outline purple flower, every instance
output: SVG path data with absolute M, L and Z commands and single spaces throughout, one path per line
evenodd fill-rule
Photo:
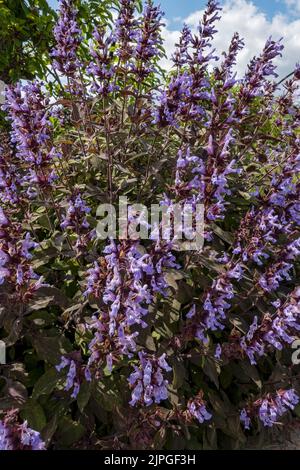
M 138 24 L 134 14 L 135 12 L 135 0 L 120 0 L 120 6 L 119 13 L 118 17 L 116 21 L 116 28 L 114 32 L 114 39 L 118 46 L 116 52 L 121 61 L 126 62 L 134 53 L 134 46 L 133 42 L 136 38 L 137 34 L 137 28 Z
M 10 146 L 9 145 L 5 145 L 0 147 L 0 193 L 1 201 L 9 204 L 13 206 L 19 202 L 21 189 L 21 173 L 20 169 L 17 164 L 15 156 Z
M 251 424 L 251 420 L 247 413 L 246 409 L 243 409 L 240 414 L 240 420 L 243 424 L 245 429 L 248 430 L 250 429 Z
M 221 358 L 222 352 L 222 348 L 220 344 L 217 344 L 215 352 L 214 357 L 219 360 Z
M 192 317 L 191 322 L 195 331 L 195 337 L 206 344 L 209 341 L 206 335 L 208 330 L 215 331 L 219 329 L 224 329 L 224 325 L 223 323 L 226 318 L 226 311 L 232 306 L 229 302 L 234 296 L 233 285 L 230 278 L 240 278 L 241 272 L 238 265 L 236 266 L 221 275 L 214 280 L 210 289 L 206 294 L 203 300 L 203 305 L 202 310 L 199 311 Z
M 40 433 L 28 427 L 27 421 L 20 424 L 19 422 L 17 410 L 12 409 L 6 412 L 5 416 L 0 422 L 0 450 L 46 450 L 45 444 L 41 438 Z
M 111 372 L 112 372 L 113 366 L 113 357 L 111 353 L 106 356 L 106 363 L 107 369 Z
M 1 286 L 4 282 L 6 277 L 7 278 L 10 274 L 10 271 L 6 268 L 0 267 L 0 284 Z
M 137 31 L 136 38 L 136 45 L 134 53 L 136 59 L 136 63 L 131 70 L 137 75 L 138 80 L 142 80 L 150 74 L 155 68 L 151 61 L 154 58 L 158 59 L 161 55 L 159 48 L 162 43 L 162 39 L 160 35 L 160 29 L 162 25 L 161 21 L 163 14 L 161 11 L 159 6 L 155 6 L 149 1 L 145 6 L 141 23 Z
M 10 431 L 9 427 L 4 424 L 2 420 L 0 420 L 0 450 L 14 450 L 12 439 L 10 437 Z
M 112 34 L 106 36 L 104 28 L 100 27 L 95 29 L 93 34 L 94 44 L 90 51 L 92 58 L 88 66 L 87 71 L 93 76 L 93 81 L 92 90 L 98 93 L 104 97 L 118 90 L 119 88 L 115 81 L 116 66 L 113 65 L 113 55 L 111 48 L 114 44 L 114 38 Z
M 31 240 L 29 233 L 26 234 L 24 239 L 22 238 L 23 234 L 22 226 L 20 223 L 10 219 L 0 206 L 0 234 L 1 238 L 0 259 L 0 285 L 7 281 L 13 290 L 16 297 L 20 300 L 27 302 L 32 297 L 33 293 L 43 285 L 43 278 L 37 276 L 34 272 L 30 263 L 32 255 L 28 250 L 36 248 L 37 244 Z
M 241 102 L 249 103 L 253 99 L 258 96 L 262 96 L 266 88 L 266 80 L 271 76 L 277 77 L 276 71 L 276 67 L 273 63 L 274 58 L 282 55 L 281 52 L 284 46 L 280 43 L 282 41 L 276 42 L 269 38 L 266 43 L 262 54 L 258 57 L 254 57 L 250 64 L 241 88 L 240 91 Z
M 51 53 L 53 60 L 53 64 L 56 69 L 67 76 L 73 77 L 80 64 L 77 53 L 79 47 L 82 39 L 81 32 L 76 20 L 77 15 L 77 11 L 72 0 L 60 0 L 58 23 L 55 26 L 53 31 L 56 44 Z
M 5 227 L 9 225 L 8 219 L 7 218 L 1 206 L 0 208 L 0 227 Z
M 275 290 L 279 287 L 281 281 L 286 280 L 291 280 L 290 272 L 293 267 L 292 263 L 287 263 L 283 261 L 275 264 L 269 268 L 265 274 L 260 277 L 259 282 L 260 286 L 267 292 L 271 292 Z
M 45 443 L 41 440 L 40 433 L 28 427 L 27 422 L 26 420 L 20 427 L 21 427 L 21 437 L 20 439 L 22 444 L 32 450 L 45 450 Z
M 244 271 L 241 265 L 240 264 L 236 264 L 233 268 L 229 270 L 227 274 L 230 279 L 234 279 L 238 280 L 238 281 L 242 279 Z
M 197 419 L 198 420 L 200 424 L 202 424 L 206 421 L 208 421 L 212 418 L 212 414 L 207 411 L 205 402 L 203 399 L 203 393 L 202 391 L 194 398 L 189 400 L 187 407 L 187 411 L 190 416 Z
M 188 56 L 188 49 L 191 43 L 192 37 L 191 31 L 189 27 L 186 25 L 184 25 L 179 39 L 179 43 L 174 45 L 176 46 L 175 52 L 172 57 L 173 62 L 175 66 L 179 67 L 185 64 L 187 60 Z
M 269 397 L 263 400 L 259 408 L 258 414 L 259 418 L 266 427 L 272 427 L 276 422 L 279 417 L 280 417 L 289 409 L 293 410 L 299 402 L 299 398 L 293 389 L 280 392 L 278 392 L 276 397 L 274 398 Z
M 25 259 L 29 260 L 32 258 L 32 254 L 28 252 L 31 249 L 37 248 L 39 245 L 31 239 L 31 236 L 29 232 L 27 233 L 26 233 L 25 237 L 26 238 L 21 241 L 21 250 L 20 250 L 22 257 L 23 255 Z
M 299 404 L 299 398 L 294 389 L 288 390 L 279 390 L 274 394 L 268 394 L 263 398 L 259 399 L 242 410 L 240 416 L 241 421 L 244 425 L 245 429 L 250 429 L 251 423 L 251 418 L 258 417 L 259 419 L 265 427 L 271 427 L 278 423 L 278 419 L 284 415 L 288 410 L 292 410 Z
M 277 307 L 277 303 L 274 305 L 278 308 L 273 316 L 266 314 L 261 323 L 258 323 L 258 319 L 256 316 L 247 334 L 241 338 L 240 343 L 242 349 L 248 356 L 252 364 L 256 364 L 256 360 L 255 355 L 262 356 L 265 352 L 266 347 L 269 345 L 279 350 L 283 349 L 283 346 L 287 344 L 291 344 L 300 329 L 299 323 L 300 305 L 300 291 L 296 288 L 284 304 Z
M 168 372 L 172 371 L 172 368 L 167 364 L 166 359 L 166 355 L 165 353 L 161 356 L 159 357 L 157 362 L 160 368 Z
M 92 210 L 86 205 L 85 201 L 83 201 L 82 197 L 79 193 L 75 193 L 69 198 L 67 212 L 61 224 L 61 228 L 72 228 L 76 232 L 80 233 L 81 229 L 89 229 L 89 224 L 87 221 L 86 217 Z
M 132 407 L 139 403 L 149 406 L 153 403 L 159 403 L 168 398 L 168 393 L 167 389 L 168 381 L 163 378 L 163 370 L 167 371 L 167 372 L 173 369 L 166 363 L 165 354 L 158 358 L 151 356 L 147 356 L 145 352 L 139 352 L 139 365 L 134 367 L 134 371 L 129 376 L 128 381 L 132 389 L 131 401 L 129 403 Z
M 88 381 L 91 381 L 91 376 L 90 371 L 88 366 L 81 364 L 81 360 L 79 358 L 80 355 L 76 352 L 70 355 L 70 357 L 62 356 L 61 358 L 61 362 L 56 366 L 56 370 L 59 372 L 66 368 L 68 369 L 66 376 L 65 390 L 68 391 L 72 390 L 71 397 L 76 399 L 80 390 L 81 384 L 84 378 Z M 71 356 L 75 358 L 73 360 Z
M 72 388 L 74 387 L 74 383 L 76 378 L 76 365 L 74 361 L 72 360 L 71 359 L 69 366 L 69 370 L 67 374 L 67 379 L 65 389 L 68 391 Z
M 295 69 L 294 75 L 296 80 L 300 80 L 300 64 L 298 63 L 297 62 Z
M 239 255 L 244 262 L 251 260 L 260 266 L 263 266 L 264 262 L 270 258 L 270 252 L 277 251 L 276 246 L 279 236 L 287 236 L 297 230 L 298 220 L 296 214 L 292 211 L 298 203 L 297 189 L 295 185 L 292 181 L 299 171 L 299 167 L 298 158 L 296 153 L 292 153 L 285 161 L 280 174 L 274 172 L 270 183 L 271 187 L 266 198 L 258 194 L 257 199 L 260 204 L 258 207 L 252 207 L 242 220 L 237 235 L 233 253 Z M 294 250 L 297 257 L 297 241 L 291 243 L 290 249 L 285 247 L 279 257 L 282 258 L 281 264 L 276 264 L 267 272 L 262 277 L 260 281 L 261 286 L 268 291 L 276 289 L 278 283 L 288 276 L 289 267 L 287 263 L 294 258 Z M 277 277 L 273 279 L 274 272 L 277 272 Z
M 51 144 L 51 140 L 53 129 L 51 118 L 54 112 L 49 106 L 49 100 L 45 95 L 42 89 L 43 84 L 36 81 L 23 86 L 20 84 L 8 86 L 6 90 L 6 100 L 3 108 L 7 111 L 8 119 L 12 123 L 11 141 L 16 147 L 16 154 L 19 160 L 19 167 L 21 163 L 22 173 L 15 179 L 15 183 L 27 189 L 27 195 L 32 198 L 37 196 L 37 187 L 43 190 L 51 185 L 56 178 L 56 173 L 52 167 L 53 161 L 60 156 L 55 147 Z
M 138 241 L 128 240 L 118 243 L 111 240 L 103 251 L 104 257 L 100 264 L 95 262 L 94 267 L 88 270 L 87 287 L 84 295 L 92 295 L 103 300 L 103 305 L 99 314 L 99 319 L 86 326 L 94 333 L 94 338 L 89 345 L 91 356 L 88 364 L 98 363 L 98 365 L 107 363 L 107 354 L 113 354 L 114 360 L 125 354 L 131 358 L 136 349 L 136 338 L 139 332 L 130 330 L 138 325 L 144 328 L 148 325 L 145 318 L 148 313 L 150 304 L 154 302 L 155 297 L 158 293 L 165 296 L 167 292 L 168 285 L 165 276 L 165 270 L 178 267 L 175 258 L 171 252 L 171 246 L 158 240 L 150 246 L 148 253 L 144 253 Z
M 86 289 L 84 293 L 85 296 L 92 294 L 96 296 L 94 297 L 99 297 L 100 293 L 98 293 L 98 290 L 97 285 L 100 281 L 100 278 L 101 270 L 97 262 L 94 262 L 94 266 L 87 271 L 87 276 Z

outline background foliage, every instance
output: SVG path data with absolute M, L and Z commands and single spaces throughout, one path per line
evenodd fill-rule
M 291 364 L 291 344 L 299 328 L 299 174 L 299 106 L 294 99 L 299 77 L 299 66 L 279 94 L 274 79 L 273 59 L 281 54 L 282 46 L 270 39 L 259 57 L 253 59 L 244 77 L 238 81 L 232 69 L 243 42 L 235 35 L 228 51 L 217 64 L 211 46 L 219 13 L 218 4 L 210 0 L 196 36 L 184 29 L 174 57 L 174 67 L 169 75 L 158 66 L 163 50 L 160 38 L 161 16 L 150 1 L 146 6 L 153 14 L 151 29 L 141 14 L 141 2 L 123 0 L 114 2 L 63 2 L 56 29 L 51 33 L 56 14 L 43 2 L 1 2 L 0 15 L 6 18 L 3 41 L 7 50 L 1 56 L 1 73 L 7 83 L 37 75 L 45 81 L 8 87 L 4 109 L 10 129 L 2 128 L 0 171 L 1 208 L 0 215 L 0 336 L 7 345 L 8 364 L 1 366 L 0 391 L 1 426 L 21 439 L 20 423 L 27 422 L 49 449 L 75 448 L 118 449 L 223 449 L 262 445 L 271 435 L 283 432 L 277 421 L 285 420 L 285 430 L 297 426 L 299 409 L 293 393 L 299 392 L 299 366 Z M 97 206 L 102 203 L 116 203 L 120 195 L 144 204 L 195 201 L 205 204 L 206 239 L 203 252 L 176 252 L 171 245 L 162 244 L 156 252 L 152 241 L 122 243 L 115 248 L 95 237 Z M 159 384 L 155 371 L 163 374 L 164 381 L 156 403 L 147 403 L 146 383 Z M 136 251 L 146 255 L 155 272 L 150 279 Z M 117 310 L 115 327 L 111 314 L 116 295 L 123 296 Z M 152 301 L 139 301 L 142 279 Z M 240 420 L 243 408 L 252 423 L 248 431 Z M 124 345 L 136 332 L 135 346 L 130 355 Z M 129 323 L 127 307 L 134 308 L 138 322 Z M 115 291 L 110 286 L 114 276 L 122 278 Z M 142 376 L 138 391 L 133 371 Z M 112 17 L 112 5 L 118 9 L 117 21 Z M 109 258 L 110 248 L 116 250 L 112 263 Z M 169 368 L 159 361 L 164 353 Z M 274 426 L 265 426 L 268 418 Z

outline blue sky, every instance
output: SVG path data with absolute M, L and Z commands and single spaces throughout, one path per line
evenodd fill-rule
M 184 18 L 194 11 L 203 9 L 206 3 L 206 0 L 160 0 L 161 7 L 165 12 L 167 20 L 174 20 L 176 18 Z M 262 12 L 266 14 L 268 18 L 271 18 L 274 14 L 279 13 L 290 14 L 291 10 L 287 8 L 287 3 L 283 0 L 251 0 Z M 172 25 L 180 23 L 174 22 L 172 21 Z

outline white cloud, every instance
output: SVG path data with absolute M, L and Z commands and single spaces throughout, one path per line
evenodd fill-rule
M 245 41 L 245 47 L 239 54 L 237 68 L 238 74 L 242 75 L 246 69 L 246 67 L 252 57 L 260 53 L 268 37 L 272 36 L 273 39 L 277 40 L 283 37 L 283 43 L 285 47 L 282 58 L 278 60 L 278 71 L 280 78 L 293 71 L 296 62 L 300 62 L 300 19 L 292 19 L 280 14 L 276 14 L 272 19 L 268 19 L 262 11 L 249 0 L 226 0 L 222 14 L 222 18 L 217 25 L 218 32 L 214 41 L 214 45 L 219 53 L 227 49 L 233 34 L 237 31 Z M 167 26 L 164 31 L 165 45 L 166 50 L 169 58 L 174 49 L 174 44 L 179 36 L 179 31 L 169 31 Z M 184 21 L 195 31 L 204 11 L 196 11 L 188 16 Z M 171 61 L 164 61 L 164 66 L 170 67 Z M 294 1 L 300 4 L 300 0 L 286 0 L 289 1 Z
M 170 58 L 174 50 L 174 46 L 176 42 L 177 43 L 180 36 L 180 31 L 172 30 L 168 30 L 165 26 L 162 31 L 162 36 L 164 39 L 164 47 L 168 57 L 166 60 L 165 58 L 160 61 L 160 64 L 163 68 L 168 69 L 172 66 L 172 62 L 171 62 Z
M 286 5 L 287 5 L 292 13 L 300 13 L 300 0 L 285 0 Z
M 185 19 L 183 17 L 179 16 L 175 17 L 172 19 L 172 21 L 178 23 L 176 22 L 181 22 Z

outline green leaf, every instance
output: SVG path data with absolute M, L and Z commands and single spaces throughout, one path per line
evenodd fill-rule
M 218 389 L 219 387 L 219 379 L 218 375 L 220 374 L 220 367 L 216 362 L 216 361 L 209 357 L 207 357 L 204 364 L 203 368 L 203 372 L 208 376 L 215 385 Z
M 27 421 L 29 426 L 36 431 L 40 432 L 45 426 L 46 424 L 46 417 L 43 409 L 39 403 L 37 401 L 33 400 L 29 400 L 21 412 L 21 415 L 22 419 Z
M 98 403 L 107 411 L 114 411 L 115 407 L 121 405 L 123 396 L 122 398 L 118 389 L 117 391 L 111 379 L 106 383 L 97 383 L 93 389 L 93 396 Z
M 260 390 L 262 387 L 262 382 L 259 376 L 259 374 L 256 367 L 248 362 L 248 360 L 245 360 L 240 363 L 241 368 L 245 373 L 257 386 Z
M 44 308 L 49 305 L 56 305 L 62 308 L 62 309 L 66 309 L 69 305 L 70 301 L 64 294 L 61 290 L 55 287 L 50 286 L 46 286 L 38 289 L 35 294 L 31 303 L 30 304 L 29 310 L 37 310 L 40 308 Z
M 83 383 L 80 388 L 80 390 L 77 397 L 77 403 L 80 411 L 83 412 L 89 401 L 91 394 L 91 386 L 90 382 L 83 382 Z
M 184 366 L 183 362 L 179 362 L 179 360 L 177 360 L 172 364 L 173 374 L 173 385 L 174 389 L 178 389 L 179 388 L 184 384 L 186 375 L 186 370 Z
M 58 416 L 59 415 L 55 414 L 46 425 L 43 430 L 42 429 L 41 435 L 46 445 L 46 446 L 50 444 L 51 440 L 57 429 L 58 423 Z
M 43 375 L 42 375 L 36 383 L 33 390 L 32 397 L 36 400 L 39 396 L 44 395 L 50 395 L 56 386 L 59 379 L 57 372 L 55 368 L 51 368 Z
M 238 329 L 245 335 L 249 328 L 249 326 L 246 321 L 237 314 L 236 315 L 232 313 L 228 315 L 229 321 Z M 240 307 L 240 304 L 239 305 Z
M 17 381 L 14 381 L 10 379 L 6 379 L 6 385 L 1 389 L 0 402 L 0 410 L 6 410 L 12 408 L 19 408 L 24 405 L 26 401 L 28 396 L 26 387 L 21 383 Z
M 28 387 L 29 379 L 29 375 L 25 368 L 24 364 L 16 362 L 11 364 L 9 368 L 6 372 L 6 375 L 11 379 L 20 382 L 27 387 Z
M 55 320 L 56 319 L 55 315 L 48 312 L 44 310 L 40 310 L 42 311 L 37 311 L 32 313 L 28 318 L 38 327 L 42 327 L 51 326 Z
M 41 310 L 45 308 L 50 304 L 53 302 L 54 298 L 53 296 L 47 296 L 49 297 L 40 298 L 33 301 L 29 304 L 27 311 L 27 313 Z
M 300 404 L 296 406 L 293 411 L 296 415 L 296 416 L 300 418 Z
M 79 423 L 74 421 L 68 417 L 64 417 L 60 420 L 58 429 L 56 435 L 56 439 L 59 444 L 59 448 L 69 447 L 78 441 L 82 438 L 86 431 L 83 425 Z
M 232 377 L 233 377 L 230 367 L 230 366 L 223 368 L 220 375 L 220 382 L 223 389 L 225 389 L 229 387 L 232 381 Z
M 227 412 L 225 404 L 221 399 L 218 394 L 211 390 L 208 392 L 209 400 L 215 412 L 222 418 L 226 418 L 226 412 Z
M 36 334 L 32 340 L 33 345 L 36 351 L 39 358 L 53 365 L 57 365 L 60 361 L 61 356 L 69 352 L 71 352 L 72 348 L 70 341 L 66 338 L 62 336 L 45 336 L 41 333 Z
M 234 237 L 231 232 L 227 232 L 223 230 L 218 226 L 216 224 L 212 223 L 212 228 L 215 234 L 217 235 L 223 240 L 229 244 L 232 245 L 234 238 Z
M 174 387 L 173 384 L 169 384 L 168 387 L 169 397 L 169 401 L 170 399 L 171 404 L 176 406 L 180 403 L 180 399 L 177 388 Z

